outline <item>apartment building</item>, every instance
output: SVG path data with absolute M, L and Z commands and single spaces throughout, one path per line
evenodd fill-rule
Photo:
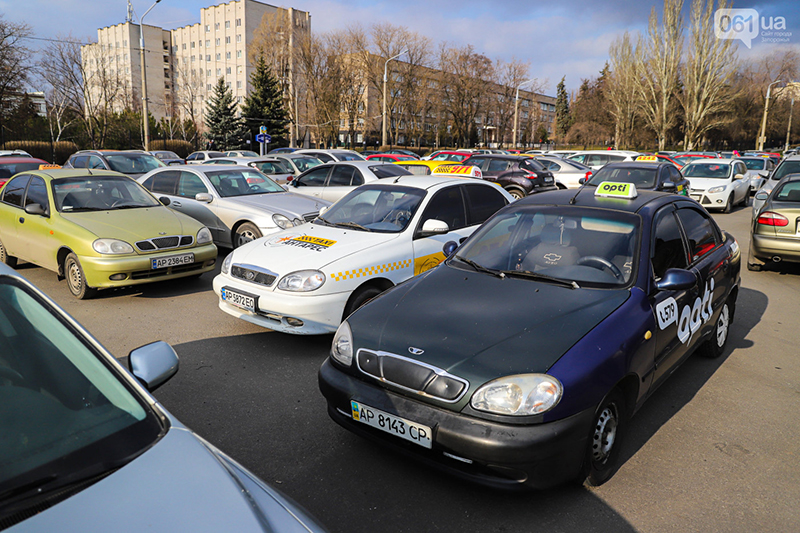
M 149 112 L 158 120 L 165 118 L 193 118 L 201 129 L 204 107 L 218 79 L 223 78 L 237 102 L 241 103 L 250 90 L 250 77 L 253 67 L 248 56 L 248 49 L 264 16 L 278 14 L 292 25 L 292 30 L 288 32 L 290 45 L 297 41 L 292 37 L 301 32 L 310 32 L 310 13 L 289 8 L 281 8 L 253 0 L 235 0 L 200 9 L 200 22 L 171 30 L 144 24 L 146 80 Z M 107 104 L 111 110 L 118 111 L 128 108 L 141 109 L 141 70 L 138 23 L 126 22 L 98 30 L 98 42 L 82 47 L 82 59 L 87 80 L 87 99 Z M 291 69 L 283 75 L 293 75 Z

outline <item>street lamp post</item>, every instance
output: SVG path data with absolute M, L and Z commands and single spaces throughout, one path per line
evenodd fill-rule
M 787 87 L 791 88 L 791 97 L 790 112 L 788 121 L 786 142 L 785 146 L 784 151 L 788 150 L 790 146 L 790 140 L 792 120 L 793 108 L 794 103 L 796 95 L 800 90 L 800 82 L 791 82 L 787 84 Z
M 147 92 L 146 77 L 145 54 L 144 25 L 143 21 L 145 17 L 161 0 L 156 0 L 139 19 L 140 27 L 140 51 L 141 63 L 142 91 L 142 103 L 144 146 L 145 151 L 149 150 L 149 118 Z
M 512 145 L 516 150 L 517 144 L 517 140 L 518 136 L 517 132 L 518 126 L 518 118 L 519 96 L 519 92 L 522 87 L 536 81 L 535 79 L 531 79 L 524 82 L 517 86 L 516 91 L 515 97 L 514 118 L 514 122 L 512 140 Z
M 388 63 L 392 60 L 396 59 L 409 51 L 405 49 L 398 54 L 387 59 L 385 63 L 383 82 L 383 90 L 382 113 L 382 146 L 387 146 L 387 121 L 386 117 L 387 97 L 388 66 Z
M 768 113 L 771 90 L 771 87 L 776 84 L 781 82 L 783 80 L 776 80 L 768 86 L 765 102 L 765 108 L 762 120 L 761 129 L 757 144 L 756 151 L 763 151 L 764 147 L 765 139 L 765 132 Z

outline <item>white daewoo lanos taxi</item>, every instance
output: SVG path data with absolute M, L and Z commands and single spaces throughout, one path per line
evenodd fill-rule
M 221 274 L 214 279 L 213 286 L 223 311 L 249 322 L 278 331 L 297 334 L 321 334 L 335 332 L 342 320 L 367 301 L 402 281 L 436 266 L 444 259 L 443 246 L 449 241 L 460 241 L 501 208 L 514 200 L 508 193 L 494 183 L 446 177 L 402 176 L 378 180 L 357 188 L 325 211 L 312 223 L 280 232 L 248 243 L 238 248 L 225 259 Z

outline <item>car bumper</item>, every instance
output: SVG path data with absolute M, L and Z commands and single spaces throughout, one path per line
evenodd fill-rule
M 219 299 L 219 308 L 226 313 L 259 326 L 286 333 L 308 335 L 334 333 L 339 326 L 350 292 L 345 292 L 330 294 L 318 294 L 308 293 L 304 295 L 294 294 L 281 291 L 263 290 L 256 284 L 244 282 L 223 274 L 214 277 L 213 288 Z M 221 298 L 221 291 L 224 286 L 258 297 L 257 312 L 254 313 L 231 304 Z M 287 319 L 301 320 L 303 325 L 291 325 Z
M 591 425 L 594 419 L 594 409 L 588 409 L 563 420 L 533 425 L 511 425 L 485 420 L 446 410 L 400 395 L 356 378 L 337 369 L 330 361 L 326 360 L 319 370 L 319 386 L 328 403 L 328 414 L 334 421 L 350 431 L 388 446 L 456 476 L 485 485 L 504 489 L 527 488 L 543 489 L 578 478 L 582 467 Z M 353 420 L 350 409 L 350 399 L 433 428 L 432 449 L 428 449 Z
M 707 209 L 724 209 L 728 198 L 732 192 L 728 190 L 717 193 L 709 193 L 706 191 L 690 191 L 689 196 L 696 200 Z
M 214 243 L 191 248 L 181 249 L 175 249 L 161 253 L 132 256 L 80 256 L 79 258 L 88 286 L 94 288 L 104 288 L 119 287 L 179 278 L 199 274 L 213 270 L 218 252 Z M 151 268 L 152 260 L 167 257 L 185 254 L 194 253 L 194 262 L 188 264 L 156 269 Z M 122 279 L 110 279 L 111 276 L 124 276 Z
M 767 260 L 777 256 L 783 261 L 794 262 L 800 262 L 800 237 L 786 236 L 788 237 L 782 237 L 752 234 L 751 248 L 752 254 L 757 258 L 763 260 Z

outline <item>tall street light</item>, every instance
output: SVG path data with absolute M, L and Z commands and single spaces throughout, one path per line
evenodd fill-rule
M 800 82 L 796 82 L 792 81 L 794 82 L 787 83 L 787 87 L 791 89 L 791 98 L 790 113 L 788 121 L 786 142 L 785 146 L 784 151 L 788 150 L 790 145 L 790 140 L 792 120 L 793 108 L 794 102 L 797 94 L 800 93 Z
M 783 80 L 776 80 L 768 86 L 765 103 L 765 108 L 763 116 L 762 121 L 761 129 L 757 144 L 756 151 L 763 151 L 764 147 L 765 140 L 765 132 L 768 113 L 770 97 L 771 87 L 776 84 L 781 82 Z
M 531 79 L 524 82 L 517 86 L 516 91 L 515 97 L 514 118 L 512 145 L 515 149 L 517 146 L 517 142 L 518 134 L 517 136 L 518 122 L 519 93 L 519 92 L 522 87 L 534 82 L 537 79 Z
M 383 82 L 383 91 L 382 114 L 382 146 L 387 146 L 387 121 L 386 117 L 387 111 L 387 92 L 388 70 L 388 63 L 393 60 L 398 58 L 409 51 L 405 49 L 398 54 L 387 59 L 385 63 Z
M 144 143 L 144 149 L 145 151 L 149 150 L 149 117 L 147 93 L 146 77 L 145 54 L 144 25 L 144 17 L 162 0 L 156 0 L 139 19 L 140 27 L 140 45 L 141 63 L 142 93 L 142 103 Z

